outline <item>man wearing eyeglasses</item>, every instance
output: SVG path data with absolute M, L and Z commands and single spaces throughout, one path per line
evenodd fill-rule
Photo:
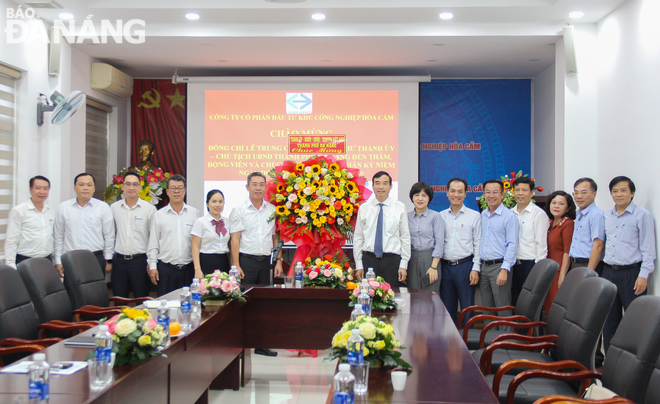
M 150 280 L 147 262 L 147 252 L 150 226 L 157 209 L 150 203 L 138 197 L 142 187 L 139 175 L 134 172 L 126 172 L 123 178 L 122 189 L 124 198 L 112 204 L 111 208 L 115 222 L 116 236 L 115 251 L 113 257 L 113 270 L 111 275 L 113 296 L 128 297 L 132 289 L 135 298 L 149 296 Z
M 597 184 L 593 179 L 584 177 L 577 180 L 574 185 L 574 190 L 573 194 L 575 202 L 578 207 L 574 228 L 573 237 L 569 254 L 571 261 L 571 269 L 575 267 L 587 267 L 593 270 L 596 270 L 599 275 L 602 273 L 602 265 L 601 261 L 605 238 L 605 229 L 604 212 L 594 204 L 597 191 Z
M 192 261 L 192 250 L 191 233 L 194 223 L 200 215 L 199 211 L 195 208 L 186 204 L 184 200 L 186 192 L 186 180 L 182 175 L 176 174 L 170 177 L 167 182 L 167 193 L 170 200 L 169 204 L 156 212 L 151 223 L 147 255 L 150 271 L 149 275 L 153 284 L 157 286 L 157 294 L 161 296 L 179 288 L 190 285 L 194 276 L 194 267 Z

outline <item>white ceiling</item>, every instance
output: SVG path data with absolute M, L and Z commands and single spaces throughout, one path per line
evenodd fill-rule
M 554 63 L 554 44 L 566 23 L 596 23 L 626 0 L 308 0 L 298 3 L 288 3 L 257 0 L 56 0 L 64 9 L 39 9 L 37 15 L 50 22 L 62 11 L 74 13 L 77 28 L 87 16 L 99 27 L 103 18 L 109 21 L 139 19 L 145 20 L 146 41 L 142 44 L 121 43 L 93 44 L 88 40 L 74 47 L 135 77 L 171 77 L 178 66 L 180 76 L 211 75 L 365 75 L 374 74 L 397 75 L 429 74 L 433 77 L 533 77 Z M 582 19 L 571 21 L 567 14 L 577 9 L 586 13 Z M 454 18 L 448 21 L 438 19 L 438 13 L 452 11 Z M 316 12 L 326 13 L 326 20 L 316 22 L 309 17 Z M 184 13 L 196 12 L 202 17 L 196 21 L 185 20 Z

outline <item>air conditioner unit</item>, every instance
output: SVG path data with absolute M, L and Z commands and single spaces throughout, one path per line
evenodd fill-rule
M 91 88 L 102 92 L 116 98 L 127 98 L 131 96 L 133 92 L 133 79 L 129 76 L 110 65 L 102 63 L 92 63 L 91 84 Z

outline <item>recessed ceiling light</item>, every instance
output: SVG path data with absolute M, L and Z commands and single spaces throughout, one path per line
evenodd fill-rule
M 426 62 L 435 62 L 438 60 L 426 60 Z
M 228 62 L 228 60 L 217 60 L 218 62 L 222 62 L 223 63 Z
M 325 60 L 321 60 L 321 62 L 332 62 L 332 60 L 326 59 Z
M 63 20 L 69 20 L 74 18 L 74 15 L 70 13 L 63 12 L 58 15 L 59 18 Z
M 533 62 L 537 62 L 541 60 L 542 59 L 531 59 L 528 61 Z
M 569 12 L 569 17 L 574 19 L 578 19 L 583 17 L 584 16 L 584 12 L 580 11 L 574 11 L 570 13 Z
M 448 12 L 444 12 L 439 14 L 439 18 L 440 18 L 444 20 L 449 20 L 453 18 L 454 16 L 452 13 Z
M 440 43 L 437 43 L 433 44 L 433 46 L 443 46 L 446 44 Z
M 320 13 L 316 13 L 311 16 L 312 18 L 313 19 L 318 21 L 323 20 L 327 17 L 324 14 Z
M 188 13 L 184 16 L 188 19 L 191 20 L 198 20 L 200 18 L 199 14 L 193 13 Z

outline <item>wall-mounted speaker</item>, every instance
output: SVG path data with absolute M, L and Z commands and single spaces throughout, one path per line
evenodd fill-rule
M 563 28 L 564 49 L 565 53 L 565 57 L 566 71 L 568 75 L 575 75 L 578 73 L 576 59 L 576 54 L 574 36 L 574 26 L 568 26 Z
M 61 52 L 62 42 L 62 34 L 60 29 L 56 27 L 51 27 L 50 43 L 49 50 L 49 75 L 59 75 L 60 69 Z

